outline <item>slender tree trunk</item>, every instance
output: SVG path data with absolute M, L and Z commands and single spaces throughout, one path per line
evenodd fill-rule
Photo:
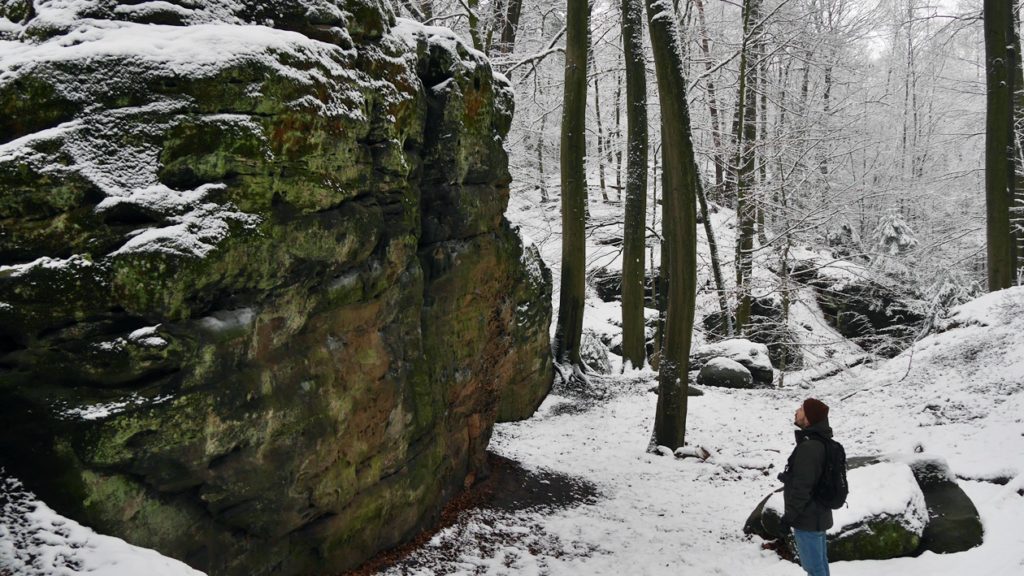
M 702 182 L 698 180 L 697 195 L 709 248 L 713 278 L 715 282 L 719 305 L 722 316 L 722 322 L 721 327 L 722 333 L 729 337 L 733 336 L 733 329 L 728 301 L 728 294 L 721 268 L 721 263 L 718 247 Z
M 546 185 L 546 177 L 544 167 L 544 138 L 547 113 L 541 115 L 541 121 L 540 130 L 537 136 L 537 141 L 536 145 L 538 169 L 538 181 L 542 202 L 548 202 L 550 200 Z
M 701 39 L 700 45 L 705 65 L 705 71 L 708 75 L 705 79 L 708 106 L 711 123 L 714 152 L 715 178 L 715 187 L 711 198 L 721 203 L 724 189 L 725 171 L 725 151 L 723 143 L 714 80 L 710 73 L 713 67 L 710 46 L 709 35 L 707 30 L 703 0 L 694 0 L 697 10 Z
M 1012 247 L 1013 241 L 1010 229 L 1010 213 L 1012 185 L 1014 179 L 1013 140 L 1013 96 L 1011 92 L 1012 78 L 1015 72 L 1010 64 L 1011 57 L 1008 48 L 1013 42 L 1013 13 L 1011 0 L 984 0 L 984 31 L 986 55 L 987 89 L 986 157 L 987 257 L 989 290 L 994 291 L 1012 286 L 1016 269 Z
M 567 0 L 567 30 L 564 77 L 564 99 L 561 132 L 560 167 L 562 194 L 562 268 L 558 317 L 554 341 L 555 355 L 558 362 L 581 366 L 580 349 L 585 292 L 585 225 L 587 197 L 584 160 L 586 150 L 585 129 L 587 78 L 587 61 L 589 6 L 587 0 Z
M 619 201 L 623 201 L 623 123 L 623 79 L 622 75 L 616 76 L 615 99 L 615 198 Z
M 1019 0 L 1014 0 L 1015 23 L 1012 28 L 1013 36 L 1013 55 L 1015 63 L 1011 89 L 1014 96 L 1014 149 L 1015 173 L 1012 185 L 1010 216 L 1014 249 L 1012 255 L 1016 268 L 1014 275 L 1016 284 L 1024 284 L 1024 135 L 1022 131 L 1024 127 L 1024 56 L 1021 52 L 1020 33 L 1021 26 Z
M 593 84 L 596 126 L 597 126 L 597 151 L 596 158 L 598 166 L 599 178 L 599 184 L 603 202 L 607 203 L 609 199 L 607 193 L 605 167 L 605 140 L 602 119 L 602 113 L 600 100 L 599 77 L 594 56 L 593 46 L 590 46 L 588 51 L 589 65 L 593 72 Z
M 757 133 L 757 100 L 756 96 L 757 76 L 758 31 L 751 29 L 760 18 L 760 0 L 744 0 L 744 37 L 751 39 L 742 46 L 741 54 L 739 88 L 739 116 L 736 179 L 737 183 L 737 212 L 738 226 L 736 244 L 736 272 L 737 306 L 735 324 L 737 334 L 742 334 L 750 315 L 751 305 L 750 286 L 753 262 L 753 242 L 757 217 L 754 190 L 755 149 Z
M 646 72 L 643 39 L 643 7 L 639 0 L 621 0 L 623 50 L 625 61 L 627 128 L 627 172 L 626 177 L 622 297 L 623 361 L 635 368 L 643 367 L 646 351 L 644 308 L 645 257 L 648 144 L 646 85 Z
M 671 1 L 663 0 L 647 0 L 647 13 L 661 107 L 665 180 L 663 221 L 664 243 L 668 248 L 668 266 L 669 292 L 664 343 L 659 371 L 659 390 L 654 432 L 654 443 L 675 449 L 684 445 L 687 409 L 687 377 L 695 307 L 696 281 L 696 191 L 700 183 L 692 142 L 681 48 Z

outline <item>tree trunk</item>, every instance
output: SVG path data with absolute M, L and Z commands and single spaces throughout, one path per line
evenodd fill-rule
M 709 35 L 707 30 L 703 0 L 694 0 L 697 10 L 701 39 L 700 44 L 705 64 L 705 71 L 708 75 L 705 79 L 709 113 L 711 121 L 712 139 L 714 150 L 715 180 L 715 186 L 712 198 L 719 202 L 723 201 L 721 197 L 724 191 L 725 167 L 725 157 L 715 89 L 714 79 L 710 73 L 713 66 L 709 43 Z
M 733 329 L 728 302 L 727 291 L 721 269 L 720 258 L 716 239 L 712 225 L 702 181 L 698 180 L 697 195 L 709 248 L 713 278 L 715 282 L 722 319 L 721 330 L 726 336 L 733 337 Z
M 643 367 L 646 351 L 644 308 L 645 254 L 648 145 L 646 86 L 646 72 L 642 31 L 643 21 L 643 8 L 639 0 L 621 0 L 623 50 L 625 62 L 627 129 L 627 153 L 622 292 L 623 361 L 635 368 Z
M 1014 0 L 1015 23 L 1012 27 L 1013 37 L 1013 54 L 1015 61 L 1012 89 L 1014 100 L 1014 149 L 1015 171 L 1014 179 L 1011 185 L 1012 189 L 1010 215 L 1013 244 L 1013 258 L 1016 268 L 1014 275 L 1014 281 L 1019 284 L 1024 283 L 1024 144 L 1024 134 L 1020 133 L 1024 125 L 1024 57 L 1021 52 L 1020 33 L 1020 7 L 1019 0 Z
M 464 7 L 466 11 L 471 39 L 474 49 L 484 52 L 486 48 L 481 37 L 478 12 L 479 4 L 479 0 L 465 0 Z
M 561 134 L 560 167 L 562 191 L 562 268 L 559 307 L 554 343 L 555 355 L 558 362 L 581 366 L 580 349 L 585 293 L 585 225 L 587 194 L 584 167 L 584 158 L 586 149 L 585 130 L 587 79 L 587 61 L 589 6 L 587 0 L 567 0 L 567 29 L 564 78 L 564 96 Z
M 736 244 L 736 273 L 737 307 L 735 317 L 736 334 L 742 334 L 750 315 L 751 305 L 750 286 L 752 271 L 753 245 L 756 223 L 756 204 L 754 196 L 755 147 L 757 132 L 757 100 L 756 95 L 757 77 L 758 31 L 752 29 L 760 17 L 759 10 L 760 0 L 744 0 L 744 39 L 748 38 L 741 50 L 738 111 L 739 115 L 736 178 L 737 217 L 738 221 Z
M 539 132 L 537 136 L 536 150 L 537 154 L 538 172 L 538 183 L 542 202 L 547 202 L 550 200 L 546 185 L 546 179 L 544 167 L 544 138 L 547 113 L 541 115 L 541 123 Z
M 596 158 L 598 166 L 599 176 L 599 185 L 603 202 L 607 203 L 609 199 L 607 193 L 605 167 L 605 140 L 603 128 L 599 84 L 599 77 L 594 56 L 593 46 L 590 46 L 588 51 L 589 64 L 593 72 L 593 80 L 595 115 L 597 130 L 597 151 Z
M 616 83 L 615 88 L 615 199 L 621 202 L 623 199 L 623 86 L 623 79 L 622 75 L 616 75 L 615 80 Z
M 691 137 L 690 120 L 686 96 L 687 88 L 683 72 L 682 52 L 671 2 L 664 0 L 645 0 L 661 105 L 664 166 L 663 218 L 664 246 L 668 247 L 668 272 L 669 286 L 668 305 L 659 373 L 659 389 L 654 431 L 654 443 L 675 449 L 684 445 L 687 413 L 687 379 L 695 306 L 696 284 L 696 194 L 699 178 Z
M 984 0 L 984 29 L 987 79 L 986 168 L 985 178 L 986 192 L 988 289 L 994 291 L 1012 286 L 1016 269 L 1010 225 L 1010 210 L 1014 178 L 1013 143 L 1013 96 L 1011 89 L 1015 72 L 1010 64 L 1011 55 L 1008 47 L 1012 45 L 1014 20 L 1011 0 Z

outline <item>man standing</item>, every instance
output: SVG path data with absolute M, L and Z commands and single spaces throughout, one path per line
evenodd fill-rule
M 798 554 L 802 566 L 809 576 L 829 576 L 826 541 L 826 532 L 833 524 L 832 509 L 814 499 L 814 490 L 824 470 L 826 455 L 824 439 L 832 438 L 832 431 L 828 422 L 828 406 L 815 398 L 807 398 L 796 411 L 794 423 L 799 429 L 795 431 L 796 445 L 788 461 L 786 469 L 779 477 L 784 484 L 785 511 L 781 522 L 784 532 L 792 528 Z

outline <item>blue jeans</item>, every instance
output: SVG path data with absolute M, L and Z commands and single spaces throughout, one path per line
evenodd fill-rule
M 827 556 L 826 533 L 793 529 L 793 534 L 801 565 L 809 576 L 830 576 Z

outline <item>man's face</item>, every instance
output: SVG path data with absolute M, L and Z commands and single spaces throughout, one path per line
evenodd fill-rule
M 794 424 L 798 427 L 805 428 L 809 425 L 809 421 L 808 421 L 804 412 L 802 404 L 797 410 L 795 414 L 794 420 Z

